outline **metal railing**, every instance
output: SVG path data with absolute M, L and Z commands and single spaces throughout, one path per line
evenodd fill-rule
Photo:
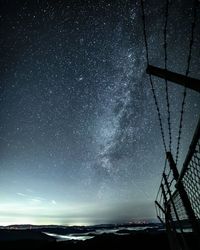
M 187 156 L 182 169 L 178 182 L 178 184 L 180 180 L 182 182 L 190 200 L 193 210 L 198 221 L 199 219 L 200 221 L 200 122 L 199 122 L 196 130 Z
M 165 225 L 169 236 L 170 244 L 172 249 L 191 249 L 187 242 L 187 235 L 186 231 L 192 231 L 196 242 L 196 246 L 200 245 L 200 119 L 198 124 L 181 171 L 179 176 L 179 174 L 172 156 L 168 151 L 167 155 L 165 165 L 162 177 L 161 182 L 156 199 L 155 203 L 156 207 L 157 216 L 161 222 Z M 198 247 L 195 249 L 200 249 Z

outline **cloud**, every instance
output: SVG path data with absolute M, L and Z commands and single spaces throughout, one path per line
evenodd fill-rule
M 51 204 L 56 205 L 57 204 L 55 200 L 51 200 Z
M 33 193 L 35 192 L 31 189 L 27 188 L 26 191 L 29 193 Z
M 32 198 L 29 200 L 31 204 L 38 204 L 42 202 L 42 200 L 36 198 Z
M 18 192 L 17 195 L 25 197 L 28 195 Z

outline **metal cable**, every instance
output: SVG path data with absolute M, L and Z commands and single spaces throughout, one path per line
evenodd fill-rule
M 159 123 L 160 127 L 161 135 L 165 152 L 166 154 L 167 150 L 166 145 L 164 132 L 162 122 L 160 110 L 158 104 L 157 98 L 155 92 L 154 86 L 151 74 L 149 74 L 149 79 L 154 100 L 158 116 Z M 146 24 L 145 18 L 144 5 L 143 0 L 141 0 L 142 17 L 143 29 L 144 41 L 145 45 L 146 55 L 147 65 L 149 65 L 149 55 L 147 39 Z
M 168 59 L 167 54 L 167 30 L 168 20 L 169 4 L 169 0 L 166 0 L 165 15 L 165 22 L 163 31 L 164 39 L 164 67 L 166 71 L 167 69 L 167 63 Z M 171 151 L 172 140 L 171 123 L 170 106 L 169 100 L 168 83 L 166 76 L 165 78 L 165 89 L 166 95 L 167 111 L 168 115 L 167 119 L 168 123 L 169 141 L 169 150 L 171 153 L 172 149 Z
M 196 24 L 197 15 L 196 14 L 197 11 L 196 11 L 198 3 L 198 0 L 194 0 L 193 5 L 193 19 L 192 23 L 191 34 L 189 48 L 189 52 L 187 62 L 186 72 L 185 75 L 188 76 L 189 74 L 191 62 L 191 56 L 193 43 L 194 37 L 194 31 Z M 187 89 L 185 84 L 183 95 L 181 110 L 180 120 L 179 124 L 178 139 L 177 143 L 176 160 L 176 166 L 178 162 L 178 161 L 180 146 L 181 137 L 183 124 L 183 119 L 185 103 L 187 93 Z

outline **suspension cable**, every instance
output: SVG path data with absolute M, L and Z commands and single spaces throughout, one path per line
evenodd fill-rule
M 190 42 L 189 47 L 189 51 L 187 60 L 187 64 L 186 71 L 185 75 L 188 76 L 189 74 L 190 69 L 191 61 L 192 48 L 194 39 L 194 32 L 196 24 L 197 14 L 196 14 L 197 12 L 198 0 L 194 0 L 193 5 L 193 18 L 191 32 Z M 178 139 L 177 143 L 176 160 L 176 166 L 177 164 L 179 155 L 180 145 L 182 131 L 183 123 L 183 119 L 185 103 L 187 93 L 187 89 L 185 84 L 184 89 L 182 102 L 181 111 L 180 120 L 179 124 Z
M 166 71 L 167 69 L 167 63 L 168 59 L 167 54 L 167 28 L 168 22 L 169 4 L 169 0 L 166 0 L 165 15 L 165 20 L 163 32 L 164 38 L 164 67 Z M 170 107 L 169 98 L 168 85 L 168 81 L 165 75 L 165 89 L 166 95 L 167 111 L 168 115 L 167 119 L 168 123 L 169 141 L 169 150 L 171 153 L 172 149 L 171 151 L 172 140 L 171 123 Z
M 167 150 L 166 145 L 164 132 L 162 122 L 161 116 L 160 109 L 158 105 L 158 103 L 156 95 L 152 78 L 151 74 L 149 74 L 149 79 L 154 100 L 157 112 L 160 128 L 163 144 L 165 152 L 166 154 Z M 149 53 L 147 39 L 146 25 L 145 16 L 144 5 L 143 1 L 145 0 L 141 0 L 142 17 L 143 29 L 144 40 L 146 53 L 147 67 L 149 64 Z

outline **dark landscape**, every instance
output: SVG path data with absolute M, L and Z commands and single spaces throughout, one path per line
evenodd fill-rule
M 159 224 L 150 223 L 141 225 L 134 224 L 130 225 L 129 224 L 115 225 L 111 224 L 106 225 L 86 226 L 57 226 L 53 225 L 45 226 L 21 225 L 16 225 L 4 227 L 1 227 L 0 232 L 0 244 L 3 249 L 70 249 L 74 250 L 83 249 L 130 249 L 141 250 L 152 249 L 156 250 L 160 249 L 165 250 L 169 250 L 170 248 L 167 235 L 165 229 Z M 190 233 L 184 233 L 191 250 L 196 250 L 194 243 L 193 235 Z M 54 236 L 62 236 L 60 237 L 56 237 Z M 64 237 L 70 237 L 65 239 Z M 69 239 L 74 237 L 74 239 Z
M 0 244 L 3 249 L 108 249 L 165 249 L 169 249 L 167 235 L 160 224 L 148 224 L 143 226 L 143 231 L 140 226 L 136 225 L 102 225 L 87 227 L 71 227 L 49 226 L 39 226 L 26 225 L 5 227 L 0 230 Z M 45 233 L 61 235 L 86 235 L 94 238 L 83 240 L 67 240 L 57 241 L 55 237 L 49 236 Z M 113 233 L 108 231 L 116 231 Z

